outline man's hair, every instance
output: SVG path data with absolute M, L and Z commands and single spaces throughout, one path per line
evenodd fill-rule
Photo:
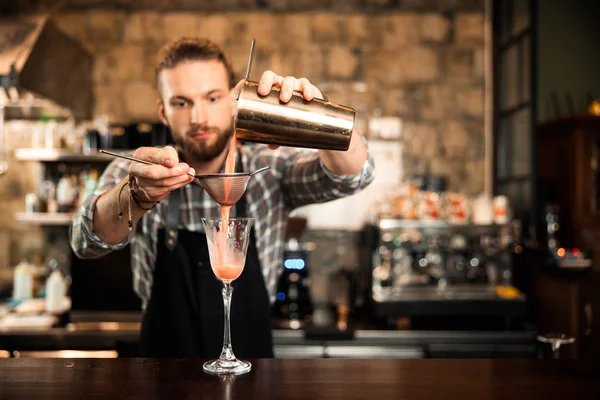
M 235 79 L 233 71 L 229 62 L 222 49 L 217 44 L 206 39 L 187 37 L 183 37 L 173 42 L 166 45 L 161 49 L 155 75 L 157 87 L 160 91 L 159 78 L 160 72 L 166 69 L 170 69 L 175 67 L 182 62 L 191 61 L 198 61 L 217 60 L 223 63 L 228 74 L 229 86 L 231 89 L 235 84 Z

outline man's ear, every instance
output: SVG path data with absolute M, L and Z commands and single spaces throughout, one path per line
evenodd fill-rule
M 161 121 L 164 125 L 168 125 L 168 121 L 166 117 L 165 108 L 164 102 L 160 99 L 157 99 L 157 113 Z

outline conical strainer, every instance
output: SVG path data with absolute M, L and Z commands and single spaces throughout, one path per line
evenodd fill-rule
M 245 192 L 250 177 L 260 172 L 270 169 L 268 166 L 259 169 L 253 172 L 245 173 L 227 173 L 211 174 L 195 175 L 197 179 L 209 195 L 213 199 L 222 206 L 232 206 L 237 203 Z
M 270 169 L 268 166 L 259 169 L 253 172 L 227 173 L 203 174 L 194 175 L 190 171 L 189 175 L 196 178 L 210 196 L 218 203 L 222 206 L 232 206 L 241 198 L 245 191 L 250 177 L 260 172 Z M 138 159 L 125 155 L 104 150 L 100 150 L 100 152 L 113 156 L 149 165 L 156 165 L 156 163 Z

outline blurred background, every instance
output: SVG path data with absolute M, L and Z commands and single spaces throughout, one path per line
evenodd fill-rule
M 582 358 L 598 356 L 600 308 L 598 234 L 600 228 L 599 159 L 600 131 L 600 42 L 595 25 L 600 13 L 595 1 L 525 0 L 229 0 L 225 1 L 149 0 L 25 0 L 0 3 L 0 354 L 9 357 L 52 356 L 125 357 L 135 355 L 141 304 L 133 292 L 128 248 L 97 260 L 78 260 L 68 247 L 68 225 L 73 212 L 91 191 L 111 158 L 97 152 L 100 148 L 122 150 L 171 144 L 170 131 L 158 121 L 155 110 L 154 64 L 159 47 L 181 36 L 204 36 L 224 46 L 239 79 L 245 71 L 251 38 L 257 41 L 252 77 L 256 81 L 265 69 L 309 79 L 334 102 L 356 108 L 356 124 L 367 137 L 376 162 L 378 177 L 364 192 L 349 198 L 296 210 L 288 225 L 286 252 L 272 314 L 277 357 L 421 358 L 426 357 L 469 357 Z M 54 283 L 65 295 L 49 298 Z M 58 281 L 48 279 L 55 270 Z

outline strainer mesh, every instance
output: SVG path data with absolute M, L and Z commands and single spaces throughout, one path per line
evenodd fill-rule
M 241 198 L 245 191 L 251 174 L 236 175 L 234 176 L 222 174 L 223 175 L 213 175 L 198 177 L 199 182 L 210 196 L 218 203 L 222 206 L 233 206 Z

